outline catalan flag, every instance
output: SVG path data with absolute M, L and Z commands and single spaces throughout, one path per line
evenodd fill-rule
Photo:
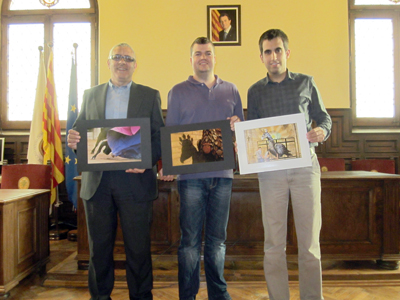
M 218 10 L 212 10 L 212 41 L 219 41 L 219 32 L 223 30 L 220 24 L 219 17 L 220 19 L 220 14 Z
M 78 175 L 77 168 L 77 157 L 74 151 L 70 147 L 66 146 L 65 156 L 65 174 L 66 186 L 68 195 L 68 199 L 72 202 L 76 210 L 77 207 L 77 184 L 73 179 Z M 72 57 L 71 75 L 70 80 L 69 98 L 67 120 L 67 125 L 66 130 L 67 132 L 66 139 L 68 134 L 68 130 L 71 129 L 76 119 L 78 114 L 77 103 L 77 72 L 76 63 Z M 66 140 L 66 145 L 69 143 Z
M 57 197 L 57 192 L 56 188 L 64 179 L 64 168 L 62 147 L 60 126 L 56 96 L 53 69 L 53 53 L 51 48 L 47 71 L 47 79 L 44 99 L 43 108 L 43 119 L 42 123 L 43 137 L 43 144 L 44 158 L 43 162 L 45 165 L 49 159 L 51 161 L 52 171 L 51 200 L 51 204 L 53 204 Z

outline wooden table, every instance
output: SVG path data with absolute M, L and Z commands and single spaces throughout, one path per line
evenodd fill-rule
M 393 268 L 397 266 L 397 262 L 400 258 L 400 248 L 399 244 L 400 236 L 399 219 L 400 175 L 387 174 L 361 171 L 345 171 L 341 172 L 324 172 L 321 177 L 322 189 L 322 211 L 321 250 L 323 259 L 338 260 L 382 260 L 389 263 L 393 262 Z M 261 260 L 263 256 L 263 242 L 264 236 L 261 213 L 261 208 L 257 175 L 239 175 L 234 177 L 228 232 L 226 255 L 226 260 Z M 163 182 L 159 181 L 159 198 L 154 202 L 153 211 L 153 221 L 151 234 L 152 240 L 152 254 L 157 255 L 159 259 L 176 259 L 176 252 L 180 237 L 179 218 L 179 197 L 176 186 L 176 182 Z M 78 266 L 82 269 L 88 268 L 89 252 L 85 216 L 82 200 L 78 199 Z M 289 261 L 297 261 L 297 243 L 292 210 L 290 206 L 288 221 L 287 252 Z M 118 228 L 114 257 L 117 263 L 125 260 L 122 236 L 122 230 Z
M 0 296 L 4 296 L 24 278 L 35 270 L 45 272 L 46 265 L 49 260 L 49 241 L 48 220 L 50 197 L 50 190 L 44 189 L 0 189 L 0 292 Z

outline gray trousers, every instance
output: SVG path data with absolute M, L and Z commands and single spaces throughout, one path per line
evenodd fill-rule
M 286 256 L 287 219 L 289 196 L 291 197 L 298 244 L 298 251 L 300 300 L 323 300 L 322 289 L 322 278 L 319 237 L 321 228 L 321 192 L 320 169 L 316 155 L 312 153 L 312 166 L 292 169 L 259 173 L 259 182 L 262 205 L 262 214 L 265 237 L 264 250 L 264 269 L 270 300 L 290 300 Z

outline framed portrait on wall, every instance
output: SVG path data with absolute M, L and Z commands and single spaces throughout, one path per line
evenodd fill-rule
M 240 174 L 245 174 L 288 169 L 311 166 L 311 157 L 309 147 L 309 143 L 306 137 L 307 130 L 303 113 L 239 122 L 235 123 L 235 132 L 237 144 Z
M 207 6 L 207 37 L 217 46 L 241 46 L 241 22 L 240 5 L 220 5 L 218 6 Z

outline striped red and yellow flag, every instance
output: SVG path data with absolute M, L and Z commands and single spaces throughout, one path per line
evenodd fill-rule
M 219 20 L 220 14 L 218 10 L 212 10 L 212 41 L 219 41 L 219 32 L 223 30 L 220 24 Z
M 57 195 L 56 188 L 64 179 L 64 167 L 62 147 L 60 126 L 54 79 L 53 66 L 53 53 L 51 49 L 48 63 L 47 78 L 43 107 L 43 119 L 42 123 L 43 137 L 43 145 L 44 157 L 43 162 L 45 165 L 49 159 L 51 161 L 52 171 L 51 201 L 51 205 L 55 202 Z

